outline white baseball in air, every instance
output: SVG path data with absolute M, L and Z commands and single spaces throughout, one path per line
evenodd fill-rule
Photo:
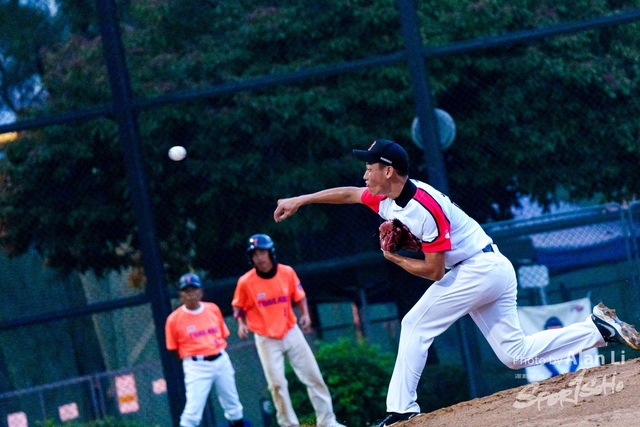
M 174 146 L 169 149 L 168 154 L 169 158 L 174 161 L 179 161 L 183 160 L 186 156 L 187 152 L 185 148 L 181 146 Z

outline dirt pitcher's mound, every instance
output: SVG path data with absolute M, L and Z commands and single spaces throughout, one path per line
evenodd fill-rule
M 425 414 L 399 425 L 403 427 L 473 426 L 478 427 L 512 427 L 516 426 L 545 427 L 570 426 L 574 427 L 599 426 L 631 427 L 640 426 L 640 357 L 617 364 L 611 364 L 562 375 L 539 382 L 499 392 L 489 396 L 468 401 Z

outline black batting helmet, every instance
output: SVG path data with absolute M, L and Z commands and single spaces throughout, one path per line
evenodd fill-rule
M 264 234 L 254 234 L 249 238 L 247 247 L 246 252 L 249 258 L 250 263 L 252 263 L 251 258 L 251 252 L 256 249 L 264 249 L 269 250 L 269 254 L 273 262 L 275 262 L 275 249 L 273 241 L 268 235 Z

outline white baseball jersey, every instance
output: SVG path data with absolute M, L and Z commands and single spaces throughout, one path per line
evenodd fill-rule
M 583 350 L 603 346 L 605 342 L 589 315 L 586 320 L 560 329 L 550 329 L 526 336 L 520 327 L 516 306 L 517 282 L 513 265 L 494 246 L 491 252 L 482 251 L 492 240 L 478 224 L 444 195 L 425 183 L 413 180 L 407 182 L 399 197 L 394 200 L 374 196 L 367 190 L 363 193 L 362 202 L 378 213 L 384 219 L 399 219 L 417 236 L 421 237 L 423 253 L 445 251 L 445 264 L 450 270 L 439 280 L 430 285 L 422 297 L 403 318 L 397 357 L 387 395 L 387 411 L 399 413 L 420 412 L 420 408 L 416 401 L 418 384 L 432 341 L 462 316 L 469 314 L 481 331 L 500 360 L 510 368 L 515 369 L 569 357 Z
M 395 199 L 391 199 L 384 196 L 373 196 L 367 188 L 362 196 L 362 203 L 370 207 L 384 219 L 398 219 L 410 229 L 413 234 L 421 239 L 423 252 L 434 252 L 445 251 L 445 266 L 449 268 L 481 252 L 483 248 L 492 243 L 491 239 L 474 219 L 470 217 L 456 205 L 448 197 L 431 186 L 418 180 L 408 180 L 399 197 Z

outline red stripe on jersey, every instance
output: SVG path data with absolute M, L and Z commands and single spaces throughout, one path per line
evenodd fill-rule
M 430 242 L 423 242 L 422 248 L 424 252 L 435 252 L 451 250 L 450 229 L 450 222 L 439 203 L 426 191 L 424 189 L 418 188 L 413 198 L 430 213 L 434 219 L 438 230 L 438 234 L 434 240 Z
M 380 196 L 376 196 L 372 195 L 372 194 L 368 188 L 366 188 L 363 193 L 361 197 L 361 202 L 365 205 L 372 209 L 374 212 L 379 213 L 380 202 L 386 197 L 382 195 Z

